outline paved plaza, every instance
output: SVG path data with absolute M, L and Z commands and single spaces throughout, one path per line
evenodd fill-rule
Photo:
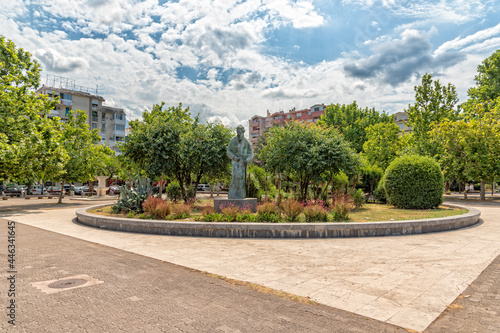
M 7 220 L 17 221 L 18 297 L 17 330 L 24 332 L 172 332 L 177 331 L 200 332 L 394 332 L 417 331 L 442 332 L 500 332 L 500 204 L 469 202 L 482 213 L 480 224 L 473 227 L 456 231 L 410 236 L 336 239 L 237 239 L 181 237 L 126 233 L 95 229 L 77 224 L 74 213 L 77 208 L 94 203 L 65 201 L 63 205 L 20 199 L 0 200 L 0 215 L 2 228 L 0 248 L 6 249 Z M 317 301 L 317 305 L 301 304 L 256 291 L 246 287 L 233 285 L 194 270 L 207 272 L 280 290 Z M 100 282 L 95 285 L 48 294 L 35 287 L 34 283 L 82 275 L 86 275 Z M 5 292 L 0 292 L 2 304 L 8 302 Z M 2 320 L 0 328 L 8 328 L 7 320 Z M 9 276 L 2 269 L 2 279 Z

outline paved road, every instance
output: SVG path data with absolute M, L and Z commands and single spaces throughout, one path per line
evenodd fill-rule
M 197 238 L 131 234 L 93 229 L 73 223 L 75 205 L 63 207 L 51 205 L 34 209 L 19 201 L 20 208 L 8 208 L 0 205 L 0 216 L 48 230 L 62 234 L 113 247 L 113 252 L 119 249 L 153 258 L 241 280 L 248 281 L 312 298 L 341 314 L 334 318 L 343 322 L 345 313 L 354 316 L 353 321 L 377 326 L 372 328 L 354 325 L 350 321 L 344 326 L 337 322 L 340 331 L 390 331 L 396 328 L 390 324 L 420 331 L 425 329 L 439 331 L 439 326 L 445 330 L 457 320 L 450 319 L 462 310 L 471 311 L 478 320 L 473 324 L 463 320 L 460 329 L 448 331 L 461 332 L 495 332 L 498 325 L 499 283 L 488 283 L 486 296 L 455 298 L 464 292 L 466 296 L 472 293 L 467 288 L 489 264 L 483 279 L 491 280 L 488 270 L 494 270 L 495 264 L 490 264 L 500 253 L 498 212 L 500 208 L 497 204 L 474 205 L 482 211 L 483 221 L 479 226 L 459 231 L 414 236 L 324 240 L 261 240 Z M 70 271 L 64 268 L 56 269 L 59 259 L 54 258 L 54 269 L 48 271 L 46 280 L 87 273 L 105 283 L 87 288 L 104 288 L 109 278 L 99 278 L 102 267 L 95 272 L 85 269 Z M 280 325 L 261 329 L 265 331 L 301 331 L 305 327 Z M 81 251 L 73 249 L 73 244 L 79 240 L 69 238 L 62 247 L 76 259 Z M 453 301 L 477 301 L 474 306 L 462 308 Z M 257 331 L 260 327 L 241 326 L 239 331 Z M 331 326 L 323 323 L 310 331 L 318 331 Z M 112 268 L 116 258 L 111 256 L 108 260 Z M 135 263 L 125 269 L 134 272 Z M 299 305 L 316 310 L 317 306 Z M 132 299 L 141 298 L 140 295 L 131 295 Z M 288 302 L 266 295 L 281 302 Z M 362 319 L 367 317 L 381 321 Z

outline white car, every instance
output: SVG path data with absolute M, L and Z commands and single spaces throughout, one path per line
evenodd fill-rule
M 198 184 L 197 189 L 197 191 L 210 191 L 210 185 L 208 184 Z
M 40 186 L 38 187 L 34 187 L 30 189 L 30 194 L 33 195 L 43 195 L 45 193 L 45 189 L 41 189 L 43 188 Z

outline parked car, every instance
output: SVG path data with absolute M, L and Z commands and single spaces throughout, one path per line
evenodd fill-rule
M 108 191 L 108 194 L 111 195 L 119 195 L 120 193 L 120 189 L 116 186 L 111 186 Z
M 37 186 L 30 189 L 30 194 L 33 195 L 42 195 L 46 193 L 46 188 L 42 188 L 42 186 Z
M 197 191 L 210 191 L 210 185 L 208 184 L 198 184 L 197 189 Z
M 52 186 L 47 188 L 47 193 L 51 195 L 59 195 L 61 192 L 61 187 L 58 187 Z M 64 189 L 63 191 L 63 195 L 66 195 L 66 191 Z
M 4 190 L 4 194 L 7 196 L 15 196 L 19 197 L 24 195 L 25 192 L 24 191 L 22 188 L 14 187 L 8 187 Z
M 81 186 L 75 186 L 74 189 L 75 195 L 82 195 L 83 191 L 83 187 Z
M 90 190 L 88 186 L 83 186 L 82 190 L 82 192 L 83 190 L 82 195 L 90 195 Z M 92 195 L 97 195 L 97 191 L 94 189 L 92 193 Z
M 70 193 L 71 190 L 74 190 L 74 185 L 69 184 L 65 184 L 64 187 L 64 189 L 66 193 Z

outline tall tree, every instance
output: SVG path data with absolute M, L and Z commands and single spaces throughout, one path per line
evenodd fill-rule
M 69 158 L 64 165 L 64 170 L 61 177 L 62 181 L 61 187 L 63 188 L 65 183 L 70 182 L 93 180 L 99 173 L 104 171 L 107 156 L 114 155 L 114 153 L 109 147 L 98 144 L 101 140 L 96 129 L 91 131 L 87 122 L 87 116 L 85 111 L 78 110 L 74 110 L 69 113 L 68 118 L 63 128 L 62 145 L 67 153 Z M 61 203 L 63 190 L 59 198 L 59 203 Z
M 399 142 L 399 127 L 394 123 L 379 123 L 370 126 L 366 129 L 367 137 L 367 141 L 364 143 L 363 148 L 366 156 L 370 164 L 379 165 L 384 171 L 390 163 L 397 157 Z
M 478 67 L 478 73 L 475 77 L 476 87 L 473 87 L 468 90 L 468 95 L 475 103 L 480 102 L 487 102 L 496 100 L 500 95 L 500 49 L 495 51 L 492 55 L 484 60 Z
M 499 176 L 500 170 L 500 100 L 498 97 L 494 108 L 488 111 L 485 107 L 483 103 L 479 103 L 474 107 L 474 111 L 467 114 L 474 114 L 455 121 L 450 120 L 446 120 L 437 125 L 432 134 L 441 145 L 442 149 L 440 156 L 440 163 L 446 176 L 464 181 L 477 180 L 481 180 L 481 200 L 485 200 L 485 182 L 488 182 Z
M 197 184 L 204 175 L 215 176 L 228 170 L 229 160 L 226 155 L 226 147 L 232 135 L 232 131 L 221 124 L 216 123 L 200 124 L 198 118 L 192 119 L 189 112 L 189 108 L 183 109 L 181 103 L 178 107 L 163 108 L 164 103 L 154 106 L 152 110 L 144 112 L 142 123 L 136 122 L 132 124 L 132 133 L 122 147 L 124 155 L 139 164 L 152 179 L 164 176 L 174 178 L 179 182 L 185 200 L 189 200 L 184 187 L 191 186 L 192 179 Z
M 289 175 L 299 182 L 300 188 L 299 199 L 304 201 L 307 197 L 309 183 L 323 173 L 328 172 L 333 176 L 341 171 L 352 173 L 357 165 L 357 158 L 355 153 L 340 133 L 334 128 L 327 128 L 310 124 L 304 124 L 296 122 L 291 122 L 282 127 L 272 127 L 266 137 L 267 144 L 262 150 L 259 159 L 263 161 L 268 170 Z
M 323 124 L 329 127 L 335 127 L 342 133 L 347 141 L 351 143 L 354 149 L 358 152 L 362 151 L 364 142 L 367 140 L 366 135 L 366 128 L 372 125 L 382 122 L 386 123 L 393 122 L 393 118 L 384 112 L 379 113 L 374 108 L 370 109 L 367 107 L 363 109 L 357 105 L 356 100 L 353 103 L 348 105 L 332 104 L 325 108 L 325 113 L 318 122 L 318 124 Z
M 415 86 L 415 98 L 416 102 L 405 110 L 409 117 L 409 124 L 413 130 L 411 142 L 416 146 L 414 150 L 419 154 L 434 157 L 437 153 L 437 143 L 430 141 L 430 132 L 434 125 L 446 119 L 456 119 L 459 111 L 455 108 L 458 101 L 455 86 L 450 83 L 446 86 L 441 85 L 439 80 L 433 80 L 431 74 L 425 74 L 422 78 L 422 82 L 420 86 Z
M 50 99 L 46 96 L 37 96 L 34 91 L 40 81 L 40 68 L 38 63 L 32 59 L 31 54 L 21 48 L 17 48 L 13 42 L 0 35 L 0 179 L 8 179 L 26 181 L 56 178 L 62 171 L 62 165 L 67 158 L 66 153 L 59 143 L 61 134 L 61 126 L 58 119 L 48 119 L 47 116 L 54 107 L 56 101 Z

